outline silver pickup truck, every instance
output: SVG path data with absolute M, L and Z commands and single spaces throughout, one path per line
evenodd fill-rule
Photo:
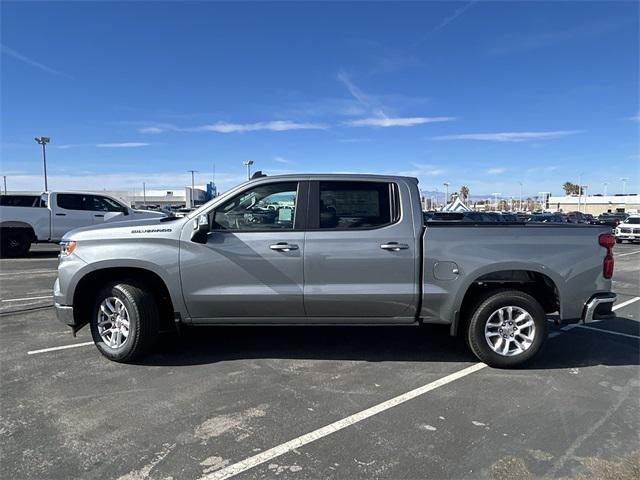
M 122 222 L 74 230 L 64 235 L 54 296 L 58 318 L 76 331 L 89 322 L 94 341 L 102 355 L 119 362 L 129 362 L 151 350 L 160 332 L 186 326 L 245 324 L 418 325 L 432 323 L 449 325 L 451 335 L 463 335 L 474 355 L 491 366 L 512 367 L 526 361 L 539 351 L 547 335 L 546 314 L 556 312 L 560 321 L 584 321 L 611 316 L 615 295 L 610 292 L 615 240 L 608 227 L 566 224 L 483 223 L 435 221 L 424 222 L 417 179 L 394 176 L 316 174 L 258 177 L 231 190 L 183 218 Z

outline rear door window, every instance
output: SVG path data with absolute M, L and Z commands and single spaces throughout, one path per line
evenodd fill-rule
M 319 186 L 319 229 L 367 229 L 381 227 L 393 223 L 394 213 L 393 189 L 392 184 L 383 182 L 320 181 Z

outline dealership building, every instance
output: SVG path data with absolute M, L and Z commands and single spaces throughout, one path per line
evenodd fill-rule
M 617 194 L 615 195 L 592 195 L 579 197 L 578 195 L 562 196 L 549 196 L 547 202 L 547 210 L 566 212 L 575 211 L 597 215 L 604 213 L 638 213 L 640 210 L 640 196 L 637 194 Z

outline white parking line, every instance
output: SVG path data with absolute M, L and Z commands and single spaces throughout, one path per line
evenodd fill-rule
M 31 300 L 48 299 L 52 298 L 52 295 L 48 295 L 44 296 L 30 297 L 11 299 L 4 299 L 0 301 L 2 302 L 10 302 L 27 301 Z
M 49 269 L 45 270 L 31 270 L 9 271 L 2 271 L 0 274 L 1 277 L 21 275 L 23 276 L 26 275 L 49 274 L 57 274 L 57 269 Z
M 440 379 L 400 395 L 308 433 L 236 463 L 201 477 L 201 480 L 224 480 L 239 474 L 271 460 L 284 454 L 320 439 L 396 406 L 485 368 L 487 365 L 483 363 L 478 363 L 471 366 L 455 372 Z
M 618 257 L 622 257 L 635 254 L 640 253 L 640 250 L 632 252 L 616 255 Z
M 640 300 L 640 295 L 639 297 L 635 297 L 628 300 L 619 304 L 617 304 L 612 307 L 612 311 L 615 311 L 633 303 L 638 302 L 636 301 Z
M 581 325 L 575 325 L 581 329 L 585 329 L 600 332 L 627 337 L 631 338 L 640 339 L 640 336 L 634 335 L 618 332 L 608 330 Z
M 93 343 L 95 342 L 83 342 L 85 343 L 72 344 L 63 346 L 47 348 L 38 350 L 30 351 L 27 352 L 28 355 L 30 355 L 55 351 L 73 348 L 86 346 L 95 344 Z

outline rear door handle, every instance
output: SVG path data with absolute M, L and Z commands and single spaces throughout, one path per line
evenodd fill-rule
M 104 215 L 105 214 L 97 214 L 93 216 L 96 217 L 102 217 L 103 219 Z
M 405 250 L 409 248 L 409 244 L 403 244 L 396 242 L 390 242 L 380 245 L 381 250 L 382 249 L 392 251 L 396 251 Z
M 299 248 L 298 245 L 286 243 L 287 242 L 278 242 L 278 243 L 270 245 L 270 249 L 276 251 L 288 252 L 293 250 L 297 250 Z
M 59 216 L 66 216 L 66 214 L 64 213 L 57 213 L 54 215 Z

